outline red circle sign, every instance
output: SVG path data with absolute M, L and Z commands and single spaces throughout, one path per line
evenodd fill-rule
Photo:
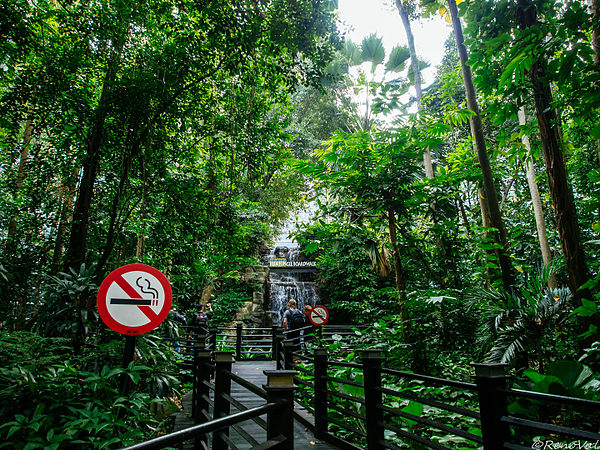
M 145 333 L 156 328 L 167 316 L 172 304 L 172 291 L 168 280 L 161 272 L 150 266 L 142 264 L 131 264 L 119 268 L 110 273 L 101 284 L 97 296 L 97 305 L 100 317 L 107 326 L 116 332 L 127 335 L 136 335 Z
M 309 319 L 313 325 L 318 326 L 324 325 L 328 321 L 329 317 L 329 312 L 324 306 L 320 305 L 315 305 L 310 311 L 309 315 Z

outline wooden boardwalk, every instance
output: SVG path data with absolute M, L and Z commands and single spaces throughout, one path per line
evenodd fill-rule
M 242 361 L 233 364 L 232 372 L 260 387 L 266 383 L 267 379 L 263 372 L 265 370 L 275 370 L 275 361 Z M 299 422 L 295 420 L 294 429 L 294 437 L 295 443 L 294 448 L 300 450 L 313 449 L 322 450 L 339 448 L 316 439 L 312 433 Z M 246 407 L 250 408 L 264 404 L 265 400 L 254 394 L 233 381 L 231 387 L 231 396 Z M 191 391 L 183 397 L 183 412 L 177 415 L 175 423 L 175 430 L 186 428 L 193 425 L 190 415 L 192 398 Z M 266 431 L 252 420 L 240 424 L 243 430 L 259 442 L 266 441 Z M 248 449 L 252 448 L 238 432 L 233 429 L 230 432 L 230 437 L 238 449 Z M 295 404 L 296 411 L 302 414 L 306 413 L 300 405 Z M 237 411 L 232 406 L 231 413 Z M 194 448 L 190 445 L 183 448 Z M 266 415 L 262 419 L 266 421 Z

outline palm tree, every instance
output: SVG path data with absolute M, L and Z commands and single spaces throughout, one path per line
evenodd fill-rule
M 386 75 L 402 72 L 406 67 L 406 62 L 410 56 L 408 47 L 397 46 L 392 49 L 385 64 L 383 77 L 380 81 L 376 81 L 377 69 L 384 63 L 386 52 L 381 38 L 375 34 L 371 34 L 363 39 L 360 45 L 348 40 L 344 45 L 343 53 L 349 66 L 361 66 L 367 62 L 371 62 L 368 78 L 363 72 L 360 76 L 358 84 L 365 92 L 365 115 L 357 120 L 356 130 L 367 131 L 371 129 L 374 120 L 370 115 L 373 101 L 373 93 L 377 86 L 382 86 L 384 91 L 388 92 L 393 91 L 396 96 L 403 95 L 408 89 L 408 83 L 400 79 L 386 81 Z M 394 105 L 398 102 L 393 101 L 386 106 Z
M 483 320 L 480 332 L 479 342 L 484 350 L 490 349 L 487 354 L 486 361 L 504 363 L 514 362 L 517 367 L 522 368 L 537 366 L 540 371 L 542 362 L 548 358 L 542 358 L 544 339 L 554 335 L 555 331 L 564 327 L 569 318 L 571 294 L 567 287 L 552 289 L 547 287 L 548 278 L 555 272 L 555 265 L 547 265 L 542 268 L 532 281 L 528 281 L 522 286 L 516 287 L 511 293 L 482 289 L 471 295 L 470 302 L 480 304 Z

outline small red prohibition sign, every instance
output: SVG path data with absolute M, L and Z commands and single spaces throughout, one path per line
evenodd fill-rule
M 172 291 L 168 280 L 161 272 L 150 266 L 143 264 L 129 264 L 116 269 L 107 276 L 100 286 L 97 297 L 97 306 L 100 317 L 107 326 L 116 332 L 127 335 L 137 335 L 145 333 L 154 329 L 167 317 L 172 305 Z
M 320 305 L 315 305 L 310 311 L 309 315 L 309 319 L 313 325 L 318 326 L 324 325 L 328 321 L 329 317 L 329 312 L 324 306 Z

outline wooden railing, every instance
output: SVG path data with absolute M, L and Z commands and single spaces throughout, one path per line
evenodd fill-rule
M 312 342 L 316 335 L 325 342 L 332 342 L 337 334 L 342 337 L 355 334 L 349 325 L 326 325 L 318 328 L 310 326 L 291 331 L 284 331 L 281 327 L 273 326 L 269 328 L 246 328 L 239 324 L 235 327 L 212 327 L 205 329 L 189 326 L 180 326 L 180 337 L 176 341 L 183 358 L 192 361 L 195 347 L 199 345 L 203 348 L 214 351 L 232 351 L 238 361 L 251 359 L 264 360 L 281 360 L 281 367 L 283 367 L 283 343 L 288 341 L 294 344 L 295 349 L 301 347 L 304 351 L 306 342 Z
M 219 334 L 226 334 L 234 329 L 213 329 L 194 342 L 196 354 L 194 361 L 194 417 L 198 424 L 208 419 L 207 413 L 211 408 L 215 411 L 213 420 L 229 414 L 231 404 L 241 412 L 240 405 L 231 397 L 227 382 L 232 380 L 272 403 L 261 389 L 231 373 L 231 363 L 234 353 L 240 359 L 247 357 L 265 357 L 275 359 L 280 373 L 295 374 L 296 401 L 304 406 L 308 415 L 294 409 L 293 415 L 313 431 L 316 437 L 345 449 L 401 449 L 408 444 L 414 447 L 439 449 L 456 448 L 482 448 L 486 450 L 540 448 L 600 448 L 600 402 L 570 397 L 533 392 L 509 388 L 510 377 L 505 374 L 506 366 L 501 364 L 473 364 L 475 371 L 474 382 L 457 381 L 408 372 L 385 367 L 382 352 L 377 350 L 363 350 L 359 360 L 341 360 L 330 357 L 326 348 L 314 346 L 335 340 L 353 351 L 347 338 L 355 333 L 355 329 L 348 326 L 327 326 L 316 329 L 310 327 L 285 333 L 281 328 L 246 330 L 236 327 L 231 339 L 219 339 Z M 246 336 L 253 336 L 271 346 L 260 354 L 244 350 L 246 342 L 253 341 Z M 520 413 L 513 407 L 518 399 L 528 401 L 532 410 L 540 411 L 539 415 Z M 210 374 L 199 367 L 211 367 L 210 354 L 215 354 L 215 383 L 210 384 Z M 227 449 L 229 435 L 221 431 L 215 441 Z M 216 400 L 211 404 L 210 389 L 215 391 Z M 233 351 L 226 353 L 217 350 L 228 346 Z
M 314 431 L 316 437 L 345 449 L 401 449 L 409 442 L 419 447 L 436 449 L 459 448 L 509 449 L 558 448 L 550 445 L 574 442 L 582 447 L 559 447 L 566 448 L 591 448 L 600 440 L 600 402 L 556 395 L 538 393 L 507 388 L 504 364 L 475 364 L 474 384 L 383 368 L 384 359 L 380 351 L 362 350 L 361 362 L 330 360 L 326 348 L 317 348 L 312 355 L 292 354 L 292 363 L 285 366 L 298 372 L 295 382 L 299 387 L 295 397 L 313 417 L 295 415 Z M 560 405 L 555 416 L 548 415 L 545 420 L 519 417 L 508 414 L 509 399 L 529 398 L 542 408 L 549 403 Z M 587 420 L 587 425 L 581 421 L 567 426 L 565 414 L 578 408 Z
M 251 449 L 275 449 L 290 450 L 294 448 L 293 411 L 294 371 L 264 370 L 268 383 L 261 388 L 234 374 L 232 370 L 234 359 L 232 352 L 211 352 L 198 345 L 195 349 L 193 368 L 193 385 L 192 416 L 195 426 L 128 447 L 125 450 L 138 450 L 161 449 L 193 440 L 195 449 L 208 449 L 210 443 L 212 450 L 223 450 L 231 448 L 238 448 L 239 442 L 234 444 L 229 433 L 233 428 Z M 266 401 L 262 406 L 249 408 L 231 396 L 231 385 L 232 381 L 247 389 Z M 245 431 L 241 424 L 251 420 L 266 432 L 266 440 L 261 442 L 254 436 Z M 266 413 L 266 420 L 262 418 Z

